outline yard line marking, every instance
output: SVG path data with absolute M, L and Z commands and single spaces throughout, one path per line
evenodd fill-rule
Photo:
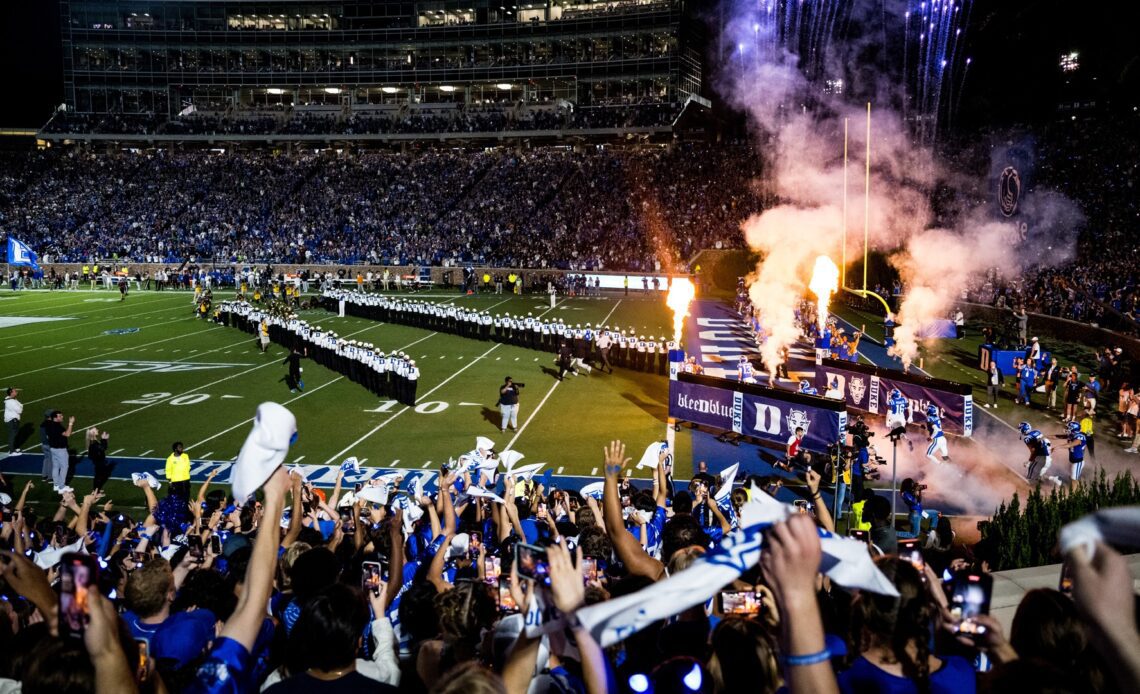
M 181 349 L 176 349 L 172 350 L 172 353 L 176 353 L 181 351 Z
M 93 339 L 110 336 L 98 335 L 87 335 L 87 336 L 80 338 L 57 343 L 54 346 L 58 348 L 78 342 L 83 342 L 90 343 Z M 146 327 L 154 327 L 171 323 L 188 321 L 190 319 L 184 317 L 160 322 Z M 150 344 L 157 344 L 155 343 L 147 343 Z
M 68 361 L 64 361 L 63 364 L 57 364 L 40 368 L 17 374 L 9 374 L 4 376 L 0 376 L 0 378 L 11 378 L 44 372 L 50 369 L 56 369 L 60 367 L 80 361 L 84 361 L 88 357 L 84 357 Z M 189 333 L 179 335 L 175 335 L 172 337 L 164 337 L 160 340 L 149 342 L 140 346 L 150 346 L 173 340 L 183 340 L 191 334 Z M 131 350 L 137 350 L 139 346 L 129 346 L 129 348 L 123 348 L 103 353 L 105 357 L 110 355 Z M 207 333 L 221 328 L 221 326 L 216 326 L 208 328 L 197 334 Z M 156 322 L 156 326 L 161 325 L 165 325 L 165 322 L 175 322 L 186 319 L 180 318 L 176 320 L 170 320 L 163 322 Z M 87 340 L 91 340 L 88 336 Z
M 410 407 L 406 406 L 400 410 L 362 436 L 354 442 L 329 458 L 324 464 L 329 464 L 367 439 L 396 418 L 410 409 Z M 417 404 L 423 401 L 430 395 L 435 392 L 467 369 L 474 365 L 501 344 L 497 343 L 477 357 L 430 390 L 415 400 Z
M 361 464 L 363 464 L 367 462 L 368 458 L 366 456 L 365 458 L 362 458 L 357 461 Z
M 215 452 L 211 451 L 199 456 L 199 457 L 203 459 L 209 459 L 209 456 L 213 454 Z
M 207 442 L 248 424 L 255 419 L 251 417 L 210 437 L 184 448 L 185 451 Z M 340 375 L 335 378 L 317 387 L 310 389 L 295 397 L 283 403 L 287 405 L 311 393 L 315 392 L 343 379 L 344 375 Z M 427 336 L 419 339 L 400 349 L 404 349 L 427 339 L 437 334 L 433 332 Z M 352 333 L 346 336 L 352 336 L 383 324 L 378 322 L 377 324 Z
M 54 301 L 35 308 L 37 311 L 41 310 L 54 312 L 69 305 L 58 301 Z M 110 306 L 102 308 L 91 308 L 83 307 L 83 312 L 85 315 L 121 309 L 122 307 L 117 301 L 115 306 Z M 9 314 L 17 317 L 44 317 L 35 313 L 20 313 L 18 314 Z M 157 301 L 144 302 L 144 305 L 155 304 L 161 303 Z M 173 310 L 170 306 L 168 308 L 160 310 Z M 27 307 L 19 307 L 21 310 Z
M 593 467 L 591 471 L 591 476 L 596 476 L 597 474 L 598 469 L 597 467 Z
M 302 455 L 298 457 L 292 462 L 295 464 L 300 463 L 305 457 L 306 456 Z
M 121 448 L 116 450 L 109 453 L 108 455 L 116 455 L 120 453 L 126 449 Z
M 244 426 L 252 422 L 255 419 L 251 417 L 218 433 L 184 448 L 184 450 L 188 450 L 219 437 Z M 320 390 L 344 378 L 344 376 L 339 376 L 319 386 L 310 389 L 287 401 L 283 404 L 287 405 L 309 394 Z
M 425 462 L 421 467 L 421 469 L 427 469 L 431 463 L 428 461 L 429 462 Z
M 519 438 L 553 393 L 563 381 L 555 381 L 551 388 L 531 413 L 530 415 L 518 430 L 514 436 L 502 450 L 512 450 L 514 444 Z
M 149 449 L 139 454 L 139 457 L 144 457 L 153 452 L 153 449 Z
M 601 325 L 605 326 L 610 317 L 611 317 L 623 300 L 619 299 L 612 309 L 607 315 L 607 316 L 602 319 Z
M 45 397 L 29 401 L 25 404 L 32 404 L 56 398 L 65 395 L 122 379 L 133 375 L 149 372 L 143 371 L 133 371 L 114 377 L 91 383 Z M 202 353 L 203 356 L 210 353 L 224 348 L 224 346 Z M 177 363 L 182 360 L 177 360 L 173 363 Z M 190 358 L 186 356 L 183 360 Z
M 564 470 L 564 466 L 559 466 L 556 472 L 556 474 L 560 475 L 562 474 Z
M 157 313 L 170 312 L 176 309 L 169 308 L 159 310 L 135 314 L 127 318 L 113 317 L 100 319 L 86 323 L 76 323 L 74 322 L 54 328 L 30 332 L 24 332 L 8 335 L 0 336 L 0 340 L 17 339 L 21 339 L 28 337 L 36 336 L 61 330 L 73 329 L 78 326 L 87 325 L 115 320 L 129 320 L 137 317 Z M 179 320 L 189 320 L 190 316 L 185 316 Z M 79 316 L 75 320 L 82 320 Z M 92 337 L 88 336 L 85 340 Z

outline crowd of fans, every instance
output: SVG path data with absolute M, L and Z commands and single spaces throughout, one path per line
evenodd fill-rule
M 836 536 L 814 471 L 807 472 L 803 507 L 774 501 L 770 481 L 749 478 L 747 487 L 702 471 L 682 490 L 672 483 L 669 451 L 654 444 L 636 466 L 652 468 L 652 486 L 639 486 L 624 473 L 633 463 L 620 441 L 604 446 L 604 478 L 579 492 L 559 489 L 486 438 L 441 468 L 431 489 L 419 475 L 372 475 L 350 458 L 338 469 L 332 490 L 315 488 L 300 471 L 279 467 L 297 430 L 287 409 L 266 403 L 231 473 L 232 494 L 214 483 L 217 468 L 190 497 L 188 458 L 175 443 L 164 484 L 148 472 L 133 477 L 145 507 L 129 515 L 94 490 L 82 496 L 65 485 L 57 508 L 31 508 L 28 481 L 18 492 L 4 479 L 4 525 L 0 535 L 1 682 L 7 692 L 378 692 L 798 692 L 1136 691 L 1140 684 L 1140 637 L 1136 630 L 1134 589 L 1126 560 L 1099 541 L 1091 555 L 1080 544 L 1068 554 L 1073 596 L 1042 588 L 1025 594 L 1007 639 L 999 621 L 985 613 L 965 612 L 959 591 L 943 589 L 964 580 L 987 581 L 985 561 L 954 545 L 941 523 L 913 549 L 902 549 L 889 520 L 889 500 L 869 495 L 870 544 Z M 677 586 L 693 586 L 698 598 L 684 597 Z M 763 507 L 772 520 L 752 521 Z
M 571 108 L 550 106 L 522 108 L 511 106 L 468 107 L 461 104 L 441 104 L 434 107 L 406 108 L 376 111 L 360 110 L 344 117 L 339 111 L 290 109 L 208 112 L 196 112 L 168 119 L 155 115 L 90 114 L 59 112 L 41 129 L 45 133 L 161 135 L 318 135 L 478 133 L 536 130 L 580 130 L 670 126 L 680 112 L 681 104 L 647 100 L 643 103 L 618 103 Z
M 578 152 L 560 148 L 468 152 L 430 149 L 411 153 L 277 154 L 266 152 L 147 151 L 98 154 L 75 148 L 0 154 L 0 222 L 7 233 L 54 260 L 76 262 L 114 257 L 138 261 L 179 262 L 192 257 L 220 262 L 357 263 L 416 265 L 471 264 L 511 267 L 656 271 L 664 263 L 680 264 L 704 247 L 739 247 L 737 225 L 760 205 L 749 186 L 761 166 L 753 149 L 743 145 L 684 145 L 669 149 L 594 149 Z

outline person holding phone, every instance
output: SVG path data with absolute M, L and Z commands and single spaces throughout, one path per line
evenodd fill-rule
M 44 422 L 44 431 L 49 443 L 51 466 L 51 476 L 54 491 L 62 494 L 65 490 L 69 490 L 66 483 L 69 459 L 68 444 L 67 438 L 71 436 L 75 420 L 75 416 L 69 417 L 66 428 L 63 424 L 63 413 L 59 410 L 52 410 L 50 418 Z
M 959 656 L 934 654 L 930 649 L 930 633 L 940 608 L 922 581 L 920 574 L 908 560 L 897 557 L 882 557 L 875 564 L 896 586 L 901 597 L 891 597 L 860 591 L 852 606 L 852 636 L 856 649 L 856 657 L 850 668 L 839 673 L 838 680 L 841 691 L 953 691 L 967 694 L 976 690 L 975 673 L 971 662 Z

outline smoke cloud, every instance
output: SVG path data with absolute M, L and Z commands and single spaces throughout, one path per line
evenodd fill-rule
M 1019 223 L 996 221 L 981 209 L 967 210 L 947 228 L 935 228 L 930 192 L 964 177 L 946 169 L 929 148 L 917 145 L 901 115 L 899 75 L 888 66 L 890 23 L 901 27 L 904 5 L 857 0 L 849 5 L 845 22 L 837 0 L 791 0 L 763 3 L 726 1 L 723 44 L 733 48 L 719 72 L 719 91 L 735 106 L 747 112 L 757 132 L 760 153 L 766 164 L 764 187 L 780 204 L 742 223 L 745 240 L 762 258 L 751 278 L 750 294 L 768 339 L 761 350 L 768 371 L 774 371 L 783 349 L 800 336 L 794 315 L 816 256 L 823 253 L 839 263 L 843 254 L 843 230 L 846 222 L 848 268 L 854 258 L 862 259 L 864 232 L 873 251 L 886 255 L 908 289 L 899 313 L 896 354 L 906 366 L 916 357 L 921 326 L 947 316 L 970 277 L 993 266 L 1012 274 L 1042 259 L 1037 250 L 1018 252 L 1010 240 L 1027 236 Z M 1079 213 L 1060 196 L 1039 195 L 1022 209 L 1030 221 L 1035 249 L 1049 248 L 1049 260 L 1055 263 L 1069 255 Z M 869 196 L 865 196 L 867 101 L 873 101 Z M 844 166 L 844 130 L 848 139 L 848 164 Z M 862 286 L 849 277 L 848 286 Z M 845 170 L 847 197 L 844 219 Z

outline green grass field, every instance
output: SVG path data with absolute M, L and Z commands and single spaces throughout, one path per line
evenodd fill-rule
M 414 356 L 421 371 L 415 409 L 375 398 L 363 388 L 310 361 L 304 361 L 306 391 L 291 394 L 284 383 L 283 348 L 276 345 L 262 355 L 249 334 L 193 318 L 190 292 L 132 292 L 125 302 L 106 291 L 0 293 L 0 384 L 22 388 L 25 427 L 38 424 L 45 408 L 58 408 L 77 418 L 72 447 L 83 448 L 83 430 L 92 425 L 111 433 L 111 457 L 165 457 L 173 440 L 183 440 L 194 461 L 231 461 L 238 453 L 258 403 L 271 400 L 288 406 L 298 418 L 299 436 L 288 461 L 312 465 L 335 464 L 353 454 L 370 466 L 427 469 L 473 448 L 476 435 L 490 436 L 501 451 L 511 447 L 526 454 L 528 462 L 545 462 L 559 474 L 590 474 L 600 467 L 602 442 L 619 437 L 638 449 L 663 433 L 667 382 L 663 376 L 616 369 L 614 375 L 595 373 L 557 382 L 551 354 L 311 310 L 301 313 L 304 319 L 348 337 L 370 341 L 383 351 L 403 350 Z M 420 294 L 425 301 L 464 303 L 501 312 L 557 315 L 568 323 L 605 322 L 660 336 L 671 317 L 661 298 L 644 296 L 562 299 L 552 311 L 545 296 L 480 295 L 467 297 L 434 291 Z M 524 384 L 518 432 L 499 432 L 498 388 L 507 374 Z M 38 429 L 22 447 L 38 451 Z M 678 460 L 690 459 L 679 441 Z

